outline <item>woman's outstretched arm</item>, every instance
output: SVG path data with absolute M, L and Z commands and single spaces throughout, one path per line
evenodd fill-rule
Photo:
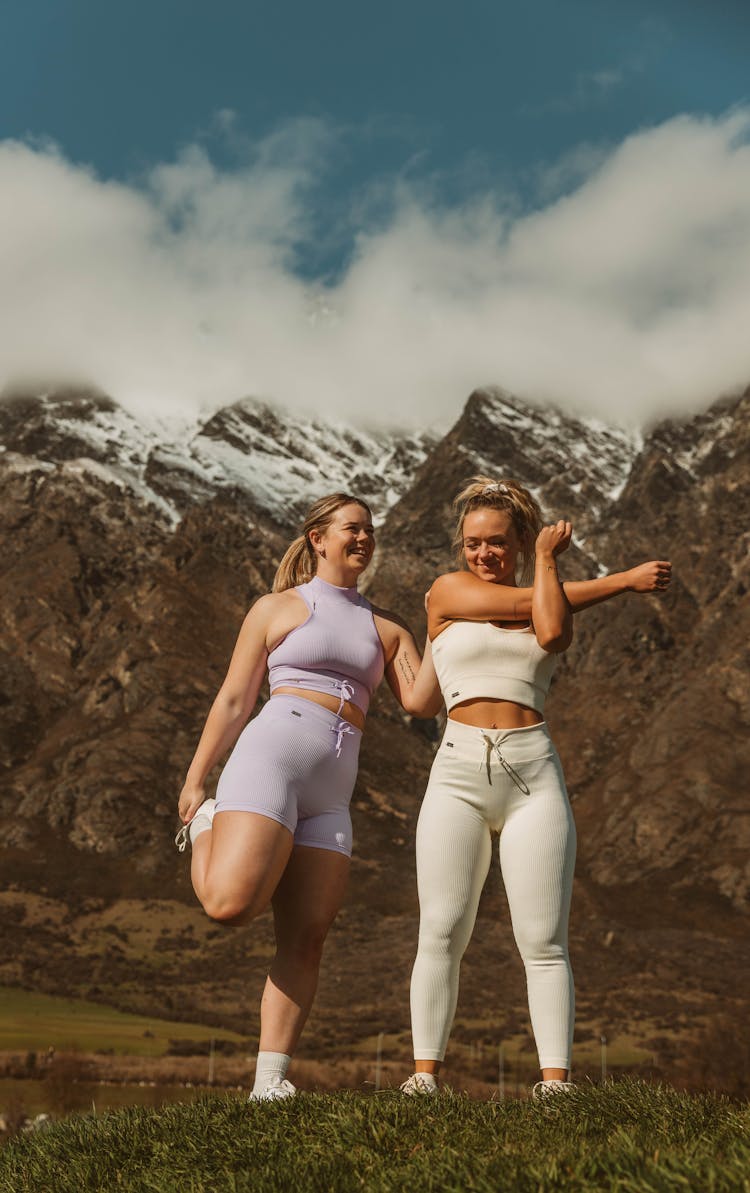
M 533 588 L 488 583 L 467 572 L 453 572 L 439 577 L 432 586 L 430 597 L 430 626 L 433 636 L 441 622 L 453 620 L 476 620 L 525 621 L 531 618 Z M 624 571 L 611 573 L 595 579 L 576 581 L 565 581 L 562 586 L 572 612 L 576 613 L 626 592 L 644 593 L 665 591 L 670 583 L 672 566 L 669 561 L 658 560 L 646 562 Z
M 629 591 L 639 593 L 644 593 L 665 591 L 669 586 L 671 579 L 672 564 L 668 561 L 649 561 L 626 571 L 611 573 L 595 579 L 583 581 L 566 581 L 563 585 L 566 597 L 574 613 L 580 611 Z

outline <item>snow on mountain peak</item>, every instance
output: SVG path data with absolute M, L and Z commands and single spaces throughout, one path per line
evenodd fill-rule
M 284 526 L 299 521 L 310 504 L 323 492 L 342 489 L 371 502 L 378 523 L 404 491 L 436 440 L 431 434 L 364 430 L 338 421 L 296 416 L 248 398 L 221 409 L 199 425 L 178 420 L 139 421 L 109 398 L 93 391 L 65 391 L 49 393 L 9 395 L 0 404 L 0 437 L 6 450 L 47 462 L 76 461 L 110 483 L 133 490 L 175 524 L 190 505 L 228 488 L 246 493 L 250 501 Z

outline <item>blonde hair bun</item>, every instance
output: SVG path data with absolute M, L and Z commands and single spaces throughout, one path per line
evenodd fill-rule
M 463 549 L 463 523 L 467 514 L 481 508 L 497 509 L 509 513 L 521 545 L 520 552 L 523 577 L 529 573 L 534 554 L 534 545 L 542 523 L 542 514 L 538 503 L 531 493 L 515 479 L 498 480 L 487 476 L 475 476 L 466 482 L 453 501 L 453 507 L 458 516 L 453 545 L 460 559 Z

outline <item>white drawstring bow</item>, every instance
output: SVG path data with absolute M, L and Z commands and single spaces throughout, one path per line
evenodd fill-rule
M 494 752 L 506 772 L 518 788 L 526 795 L 530 795 L 530 789 L 518 773 L 505 758 L 500 749 L 499 744 L 486 734 L 481 734 L 486 745 L 485 763 L 487 771 L 488 783 L 492 785 L 491 772 L 491 757 Z

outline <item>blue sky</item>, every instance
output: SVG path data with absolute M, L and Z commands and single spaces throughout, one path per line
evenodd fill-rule
M 527 205 L 534 202 L 535 166 L 553 162 L 580 144 L 614 144 L 636 129 L 684 112 L 719 113 L 749 96 L 750 8 L 723 0 L 527 0 L 511 3 L 494 0 L 379 0 L 378 5 L 354 0 L 268 0 L 248 3 L 237 0 L 132 0 L 127 4 L 96 0 L 18 0 L 6 7 L 0 64 L 0 110 L 4 137 L 51 136 L 73 161 L 91 163 L 103 177 L 131 178 L 198 137 L 211 145 L 215 158 L 231 165 L 231 147 L 216 135 L 216 112 L 231 110 L 243 135 L 260 139 L 285 120 L 303 115 L 328 120 L 341 134 L 335 153 L 329 151 L 318 197 L 322 209 L 382 175 L 400 174 L 437 183 L 437 196 L 448 203 L 499 181 L 513 188 Z
M 101 184 L 113 179 L 153 202 L 153 175 L 193 156 L 192 205 L 199 165 L 227 181 L 265 169 L 279 187 L 279 211 L 288 210 L 288 225 L 270 230 L 284 274 L 337 289 L 363 246 L 393 228 L 415 204 L 439 222 L 438 212 L 475 220 L 477 207 L 488 203 L 508 221 L 551 210 L 562 195 L 577 193 L 629 140 L 683 118 L 721 120 L 730 112 L 747 110 L 750 12 L 740 0 L 528 0 L 524 2 L 381 0 L 378 5 L 330 0 L 321 3 L 135 0 L 126 5 L 95 0 L 6 0 L 0 44 L 0 139 L 21 141 L 40 158 L 55 144 L 58 157 L 71 171 L 84 169 Z M 179 225 L 185 203 L 164 217 Z

